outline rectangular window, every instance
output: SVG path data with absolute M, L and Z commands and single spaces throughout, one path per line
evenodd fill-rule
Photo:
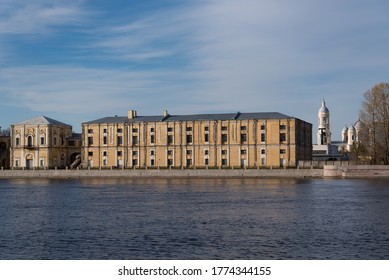
M 91 151 L 89 151 L 88 154 L 88 156 L 93 156 L 93 152 Z
M 227 166 L 227 159 L 222 159 L 222 166 Z
M 138 164 L 138 159 L 132 159 L 132 164 L 133 166 L 137 166 Z
M 103 166 L 107 166 L 107 159 L 103 159 Z
M 286 133 L 280 133 L 280 142 L 285 142 L 286 140 Z
M 247 150 L 241 150 L 241 155 L 246 155 L 247 154 Z
M 138 143 L 138 136 L 132 136 L 132 143 L 133 145 L 137 145 Z
M 266 154 L 266 150 L 265 149 L 261 149 L 261 153 L 262 155 Z
M 241 134 L 240 137 L 241 142 L 246 142 L 247 140 L 247 134 L 243 133 L 245 134 Z
M 186 165 L 189 166 L 193 165 L 192 164 L 192 159 L 187 159 L 186 161 Z
M 188 132 L 192 131 L 192 127 L 186 127 L 186 131 Z
M 281 126 L 280 124 L 280 130 L 285 130 L 286 129 L 286 125 L 282 124 Z
M 117 154 L 117 156 L 121 157 L 122 155 L 122 151 L 118 151 Z
M 152 166 L 156 165 L 155 164 L 155 160 L 153 159 L 151 159 L 150 164 Z
M 123 140 L 122 136 L 117 136 L 117 145 L 122 145 L 123 143 L 122 142 L 122 138 Z
M 133 128 L 132 131 L 132 133 L 138 133 L 138 128 Z
M 227 126 L 222 126 L 222 131 L 227 131 Z
M 226 143 L 228 139 L 227 134 L 222 134 L 221 139 L 222 144 Z
M 186 142 L 187 144 L 191 144 L 193 139 L 192 140 L 192 135 L 186 135 Z
M 204 136 L 204 140 L 205 142 L 209 142 L 209 134 L 205 134 Z
M 150 153 L 151 156 L 154 156 L 155 155 L 155 151 L 153 150 L 151 150 Z
M 205 126 L 204 129 L 204 131 L 209 131 L 209 127 L 207 126 Z
M 209 159 L 207 157 L 204 161 L 205 165 L 209 165 Z
M 248 128 L 245 126 L 241 126 L 241 130 L 245 130 L 244 131 Z
M 40 159 L 40 166 L 43 167 L 44 167 L 44 159 L 42 159 L 44 158 Z
M 266 164 L 266 162 L 265 158 L 261 158 L 261 164 L 262 166 Z
M 155 135 L 151 135 L 150 138 L 150 143 L 153 144 L 155 143 Z
M 186 153 L 188 155 L 192 155 L 192 150 L 187 150 Z
M 103 144 L 106 145 L 107 145 L 107 138 L 105 135 L 103 138 Z
M 261 142 L 265 142 L 266 140 L 266 134 L 265 133 L 261 133 Z
M 93 145 L 93 137 L 88 137 L 88 145 Z M 56 138 L 54 138 L 54 142 L 56 142 Z
M 132 155 L 135 156 L 139 155 L 138 154 L 138 151 L 132 151 Z
M 286 154 L 286 150 L 284 149 L 280 149 L 280 154 Z
M 223 150 L 221 151 L 222 155 L 227 155 L 227 150 Z
M 105 127 L 103 130 L 103 133 L 107 133 L 107 129 Z
M 209 150 L 204 150 L 204 154 L 207 155 L 209 155 Z
M 107 156 L 107 151 L 103 151 L 103 156 Z
M 45 145 L 45 138 L 43 137 L 41 137 L 41 143 L 39 144 L 44 145 Z
M 167 162 L 168 166 L 172 166 L 173 164 L 173 160 L 172 159 L 168 159 Z
M 261 126 L 261 130 L 265 130 L 265 125 L 263 123 Z
M 16 138 L 15 141 L 16 139 L 16 146 L 19 146 L 20 144 L 20 138 Z
M 168 150 L 167 154 L 170 155 L 174 154 L 173 153 L 173 151 L 172 150 Z
M 152 133 L 155 132 L 155 128 L 150 128 L 150 132 Z
M 167 143 L 168 145 L 173 143 L 173 136 L 172 135 L 168 135 L 167 138 Z
M 167 130 L 168 132 L 172 132 L 173 131 L 173 127 L 168 127 Z
M 118 128 L 117 131 L 117 133 L 122 133 L 123 132 L 122 128 Z
M 93 129 L 88 129 L 88 133 L 93 133 Z
M 54 137 L 54 146 L 58 145 L 57 144 L 57 139 L 58 138 Z M 90 144 L 93 144 L 93 137 L 89 137 L 92 138 L 92 143 Z

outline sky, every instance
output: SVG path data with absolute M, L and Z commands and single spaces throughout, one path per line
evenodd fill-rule
M 161 115 L 165 109 L 171 114 L 223 113 L 238 112 L 279 112 L 312 123 L 315 143 L 317 128 L 317 114 L 324 97 L 329 110 L 333 141 L 341 139 L 341 128 L 357 121 L 364 92 L 381 82 L 389 82 L 389 2 L 385 0 L 211 0 L 111 0 L 71 0 L 0 0 L 0 126 L 4 129 L 15 123 L 43 115 L 72 125 L 74 131 L 81 132 L 81 123 L 108 116 L 125 116 L 130 109 L 137 110 L 138 115 Z

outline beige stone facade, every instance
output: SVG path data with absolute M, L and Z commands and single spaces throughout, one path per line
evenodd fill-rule
M 108 117 L 83 123 L 82 142 L 82 166 L 93 168 L 188 168 L 239 168 L 282 167 L 296 167 L 299 160 L 312 160 L 312 125 L 304 121 L 278 113 L 242 113 L 220 114 L 184 115 L 169 115 L 166 110 L 162 116 L 138 116 L 136 111 L 130 110 L 126 117 Z
M 20 123 L 11 126 L 11 168 L 16 169 L 34 169 L 39 168 L 43 169 L 50 168 L 64 168 L 69 167 L 76 161 L 77 157 L 81 152 L 81 135 L 73 134 L 71 126 L 43 116 Z
M 8 133 L 8 131 L 2 131 L 0 127 L 0 168 L 4 169 L 8 169 L 10 166 L 9 157 L 10 159 L 10 137 Z

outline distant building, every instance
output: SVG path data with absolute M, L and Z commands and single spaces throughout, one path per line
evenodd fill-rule
M 81 134 L 73 134 L 71 126 L 44 116 L 40 117 L 25 121 L 11 126 L 11 161 L 10 159 L 11 168 L 22 168 L 26 169 L 45 168 L 61 168 L 70 167 L 72 163 L 76 164 L 81 152 Z
M 8 130 L 1 130 L 1 126 L 0 128 L 0 168 L 7 169 L 10 167 L 10 135 Z
M 360 120 L 359 120 L 349 127 L 348 128 L 346 124 L 345 126 L 342 130 L 342 141 L 343 145 L 348 152 L 350 152 L 352 147 L 354 143 L 356 143 L 360 142 L 361 124 Z
M 326 105 L 324 98 L 323 99 L 322 104 L 318 112 L 318 125 L 317 140 L 317 144 L 313 145 L 313 160 L 325 161 L 332 160 L 340 160 L 344 157 L 341 151 L 342 142 L 331 142 L 330 118 L 330 114 L 329 110 Z
M 280 113 L 241 113 L 186 115 L 170 115 L 166 110 L 163 115 L 153 116 L 138 116 L 136 111 L 130 110 L 127 116 L 115 117 L 107 117 L 82 124 L 82 163 L 82 167 L 101 168 L 117 167 L 130 168 L 209 168 L 244 168 L 297 166 L 299 160 L 312 160 L 312 124 Z

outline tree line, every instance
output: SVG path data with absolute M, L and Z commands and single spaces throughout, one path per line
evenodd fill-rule
M 360 120 L 361 128 L 358 137 L 358 142 L 354 143 L 351 152 L 356 157 L 360 159 L 362 158 L 372 164 L 382 164 L 389 165 L 389 83 L 381 83 L 374 86 L 363 94 L 363 100 L 360 112 Z

